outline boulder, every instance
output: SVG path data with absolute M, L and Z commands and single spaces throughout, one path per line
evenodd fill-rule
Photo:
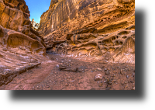
M 102 75 L 101 74 L 97 74 L 94 79 L 95 81 L 99 81 L 102 80 Z

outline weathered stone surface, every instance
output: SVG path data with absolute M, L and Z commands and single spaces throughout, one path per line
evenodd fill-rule
M 20 32 L 4 28 L 0 25 L 0 86 L 8 83 L 15 77 L 19 74 L 20 74 L 38 65 L 43 61 L 47 59 L 43 56 L 45 53 L 45 48 L 43 44 L 38 40 L 36 40 Z
M 110 62 L 131 63 L 135 63 L 135 5 L 135 0 L 52 0 L 49 8 L 46 12 L 42 14 L 41 19 L 40 25 L 39 32 L 44 38 L 48 51 L 75 56 L 82 56 L 86 57 L 90 56 L 99 57 L 103 57 L 103 59 Z
M 40 62 L 41 62 L 46 59 L 44 56 L 46 52 L 45 43 L 44 45 L 43 39 L 44 38 L 40 37 L 38 32 L 32 29 L 32 26 L 29 19 L 29 11 L 27 6 L 24 0 L 0 0 L 0 86 L 9 82 L 15 77 L 19 74 L 24 72 L 40 64 Z
M 30 16 L 28 8 L 24 0 L 0 0 L 0 7 L 1 5 L 0 14 L 0 22 L 1 26 L 4 26 L 2 27 L 10 29 L 21 32 L 27 29 L 28 30 L 30 22 L 29 20 L 29 16 Z
M 40 34 L 31 28 L 33 28 L 31 24 L 31 21 L 29 19 L 30 14 L 28 13 L 30 13 L 28 7 L 25 2 L 24 0 L 0 0 L 0 25 L 5 28 L 17 31 L 18 32 L 20 32 L 29 36 L 33 38 L 33 39 L 37 39 L 43 43 L 44 46 L 43 39 L 38 35 Z
M 1 35 L 0 33 L 1 40 L 1 44 L 11 47 L 15 48 L 16 47 L 23 46 L 29 48 L 31 52 L 32 51 L 38 52 L 42 51 L 43 54 L 45 54 L 45 45 L 43 41 L 43 38 L 39 36 L 39 33 L 32 29 L 32 27 L 31 23 L 29 19 L 30 14 L 28 7 L 25 2 L 24 0 L 0 0 L 0 7 L 1 5 L 0 12 L 0 27 Z M 13 30 L 15 31 L 12 31 Z

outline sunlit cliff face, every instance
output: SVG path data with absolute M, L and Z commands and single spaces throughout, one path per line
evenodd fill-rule
M 84 57 L 104 57 L 109 62 L 126 62 L 135 63 L 135 55 L 134 51 L 135 45 L 135 0 L 52 0 L 49 8 L 46 12 L 42 14 L 41 19 L 40 25 L 39 32 L 44 38 L 48 49 L 48 51 L 75 56 Z

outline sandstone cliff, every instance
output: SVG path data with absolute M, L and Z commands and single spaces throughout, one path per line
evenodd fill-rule
M 111 62 L 130 63 L 135 63 L 135 0 L 51 0 L 50 8 L 46 12 L 42 14 L 41 19 L 40 25 L 39 32 L 44 38 L 48 51 L 75 56 L 86 57 L 92 56 L 99 57 L 99 56 L 103 57 L 103 60 Z
M 46 52 L 45 45 L 43 41 L 42 37 L 39 36 L 38 32 L 34 31 L 31 27 L 32 27 L 29 19 L 29 11 L 27 6 L 24 0 L 0 0 L 0 85 L 5 84 L 6 84 L 13 79 L 12 78 L 21 73 L 40 64 L 43 58 L 44 60 L 43 54 L 44 56 Z

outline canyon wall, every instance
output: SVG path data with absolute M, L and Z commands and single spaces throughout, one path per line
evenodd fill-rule
M 45 54 L 45 45 L 43 41 L 43 38 L 39 36 L 39 33 L 32 29 L 31 21 L 29 19 L 30 14 L 28 7 L 25 2 L 24 0 L 0 0 L 0 18 L 1 34 L 4 33 L 5 33 L 5 36 L 1 35 L 1 39 L 4 41 L 1 40 L 1 44 L 8 45 L 6 46 L 13 47 L 24 46 L 31 50 L 32 51 L 37 52 L 41 51 L 40 52 Z M 9 30 L 13 30 L 12 33 L 8 32 Z M 27 44 L 24 44 L 26 38 L 26 40 Z M 33 43 L 32 40 L 29 39 L 33 39 Z M 4 31 L 5 30 L 7 31 Z M 16 34 L 17 33 L 19 34 Z
M 27 71 L 27 70 L 36 66 L 39 65 L 42 60 L 43 59 L 46 52 L 46 48 L 42 37 L 38 35 L 40 34 L 31 28 L 32 26 L 28 16 L 30 16 L 28 7 L 25 2 L 24 0 L 0 0 L 0 86 L 4 84 L 6 84 L 10 81 L 16 76 L 21 73 Z
M 135 0 L 51 0 L 50 8 L 46 12 L 42 14 L 40 24 L 39 32 L 44 38 L 47 47 L 47 51 L 52 52 L 75 56 L 86 57 L 102 57 L 106 61 L 110 62 L 131 63 L 135 63 Z

